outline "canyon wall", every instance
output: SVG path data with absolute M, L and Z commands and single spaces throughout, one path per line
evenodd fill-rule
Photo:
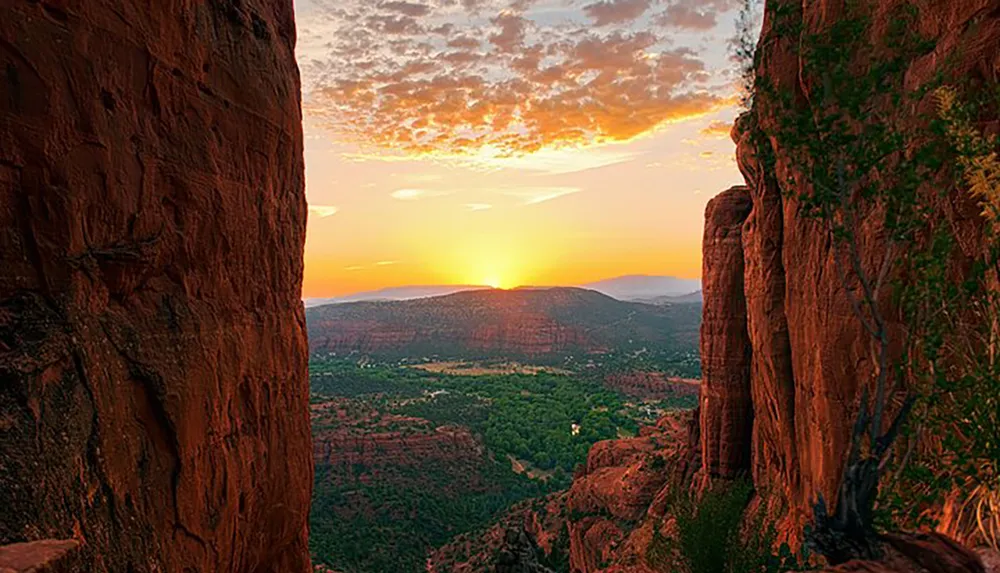
M 705 237 L 705 322 L 702 344 L 707 395 L 702 402 L 702 443 L 704 463 L 711 473 L 725 475 L 748 449 L 748 467 L 758 487 L 785 497 L 791 524 L 800 525 L 811 517 L 811 504 L 818 494 L 834 500 L 863 387 L 875 370 L 869 336 L 853 312 L 837 271 L 828 231 L 820 222 L 803 214 L 803 207 L 795 198 L 811 183 L 775 135 L 781 121 L 778 100 L 760 91 L 751 110 L 738 121 L 732 133 L 738 145 L 737 159 L 747 184 L 752 207 L 742 220 L 742 251 L 708 238 L 732 236 L 734 221 L 718 214 L 731 191 L 715 200 L 707 213 Z M 1000 10 L 994 0 L 943 1 L 918 2 L 913 27 L 929 44 L 920 56 L 906 62 L 905 84 L 910 89 L 927 83 L 946 61 L 948 73 L 981 89 L 995 89 L 1000 71 Z M 768 0 L 756 67 L 757 78 L 804 106 L 813 87 L 804 82 L 799 44 L 844 16 L 845 1 Z M 959 237 L 957 258 L 978 256 L 983 245 L 981 209 L 967 192 L 955 189 L 934 199 L 935 215 Z M 870 272 L 895 253 L 887 253 L 878 213 L 862 212 L 858 231 L 861 265 Z M 855 3 L 870 21 L 867 41 L 875 53 L 882 48 L 893 12 L 906 3 L 895 0 L 864 1 Z M 920 101 L 891 110 L 905 121 L 917 121 L 918 112 L 934 112 L 932 94 Z M 901 323 L 892 303 L 892 289 L 885 288 L 877 301 L 889 321 L 889 331 L 898 336 Z M 753 129 L 775 160 L 773 170 L 759 160 Z M 794 38 L 779 30 L 774 21 L 778 11 L 800 31 Z M 729 421 L 736 413 L 745 416 L 753 431 Z M 984 124 L 986 130 L 997 130 L 994 118 Z M 749 339 L 749 352 L 742 352 L 744 335 Z M 742 297 L 734 286 L 743 283 Z
M 295 31 L 292 0 L 90 0 L 86 2 L 6 0 L 0 14 L 0 364 L 0 545 L 49 538 L 79 540 L 80 571 L 161 571 L 308 572 L 307 521 L 312 485 L 312 455 L 309 429 L 306 332 L 300 299 L 306 207 L 304 193 L 299 81 L 294 55 Z

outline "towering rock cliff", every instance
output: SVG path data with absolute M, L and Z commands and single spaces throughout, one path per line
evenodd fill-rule
M 797 196 L 811 184 L 805 167 L 794 160 L 778 138 L 780 102 L 764 90 L 758 94 L 752 111 L 739 120 L 734 130 L 740 168 L 745 177 L 752 206 L 742 225 L 742 257 L 707 238 L 732 235 L 733 220 L 717 216 L 719 209 L 710 208 L 706 224 L 705 328 L 702 343 L 706 389 L 717 389 L 702 400 L 704 464 L 711 472 L 723 474 L 734 462 L 734 453 L 748 449 L 755 484 L 787 499 L 790 523 L 800 525 L 811 516 L 811 503 L 819 493 L 832 500 L 841 476 L 863 385 L 874 377 L 870 338 L 853 312 L 838 273 L 828 231 L 820 222 L 805 216 Z M 921 55 L 905 62 L 904 82 L 910 89 L 927 83 L 946 61 L 948 73 L 982 89 L 995 89 L 1000 72 L 1000 10 L 994 0 L 920 2 L 914 12 L 913 30 L 930 42 Z M 801 45 L 845 16 L 845 1 L 768 0 L 756 71 L 758 81 L 790 95 L 792 105 L 808 103 L 813 88 L 804 78 Z M 935 200 L 936 216 L 959 236 L 959 258 L 976 256 L 982 247 L 980 208 L 966 192 L 956 189 Z M 878 214 L 863 213 L 858 232 L 861 265 L 874 270 L 892 253 L 886 250 Z M 870 23 L 865 42 L 875 51 L 882 49 L 894 10 L 906 3 L 893 0 L 853 2 Z M 921 102 L 891 110 L 896 117 L 915 122 L 919 112 L 934 108 L 930 95 Z M 884 289 L 878 302 L 895 332 L 902 326 L 893 309 L 891 289 Z M 731 352 L 724 360 L 714 353 L 741 341 L 743 313 L 750 352 Z M 752 433 L 722 422 L 741 410 L 752 423 Z M 772 168 L 759 159 L 753 130 L 774 159 Z M 734 301 L 729 298 L 736 284 L 743 283 L 743 300 Z M 749 371 L 750 410 L 743 406 L 747 389 L 741 382 Z M 731 201 L 732 190 L 715 201 L 717 206 Z M 776 13 L 794 26 L 775 26 Z M 996 130 L 997 123 L 993 117 L 985 129 Z
M 735 187 L 717 196 L 708 204 L 703 242 L 703 313 L 701 329 L 701 347 L 703 382 L 701 389 L 701 437 L 705 466 L 710 475 L 729 478 L 748 472 L 750 465 L 750 450 L 753 415 L 750 391 L 750 342 L 747 330 L 747 307 L 744 295 L 744 261 L 742 227 L 752 207 L 747 187 Z
M 309 568 L 306 527 L 312 483 L 305 324 L 300 298 L 305 221 L 299 82 L 294 56 L 295 33 L 292 0 L 91 0 L 6 0 L 0 9 L 0 450 L 0 545 L 49 538 L 79 540 L 80 571 L 163 571 L 306 572 Z

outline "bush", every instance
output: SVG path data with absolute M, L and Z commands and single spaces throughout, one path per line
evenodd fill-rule
M 675 535 L 668 537 L 656 530 L 647 555 L 647 562 L 661 573 L 774 573 L 803 570 L 798 557 L 792 554 L 787 544 L 782 546 L 776 555 L 773 549 L 778 535 L 773 523 L 768 522 L 763 511 L 747 518 L 747 508 L 753 493 L 753 487 L 747 479 L 732 482 L 721 482 L 706 490 L 699 502 L 684 492 L 675 493 L 671 509 L 676 521 Z

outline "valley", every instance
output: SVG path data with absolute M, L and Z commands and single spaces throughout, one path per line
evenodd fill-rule
M 700 302 L 655 305 L 619 300 L 589 289 L 559 287 L 504 290 L 491 289 L 465 291 L 443 296 L 399 301 L 375 301 L 342 303 L 309 308 L 306 313 L 311 354 L 356 359 L 373 359 L 402 364 L 469 360 L 518 361 L 537 365 L 556 366 L 571 371 L 612 372 L 645 369 L 685 378 L 700 378 L 700 364 L 697 350 L 701 312 Z
M 535 507 L 549 497 L 565 496 L 575 476 L 587 471 L 592 447 L 601 441 L 640 439 L 666 414 L 686 411 L 697 404 L 699 366 L 696 346 L 700 305 L 653 306 L 619 301 L 598 293 L 574 289 L 473 291 L 413 301 L 346 303 L 308 309 L 307 321 L 314 343 L 309 367 L 315 471 L 314 497 L 310 520 L 310 548 L 316 563 L 344 573 L 423 572 L 432 553 L 464 537 L 478 539 L 521 507 Z M 476 337 L 472 332 L 506 332 L 498 338 Z M 528 324 L 514 334 L 503 325 Z M 409 329 L 406 337 L 386 333 Z

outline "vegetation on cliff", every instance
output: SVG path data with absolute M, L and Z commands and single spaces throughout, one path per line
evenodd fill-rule
M 996 545 L 1000 522 L 997 483 L 1000 456 L 997 413 L 1000 405 L 996 351 L 998 336 L 998 257 L 997 224 L 1000 184 L 997 156 L 1000 143 L 986 126 L 1000 113 L 1000 92 L 995 83 L 956 68 L 955 56 L 941 57 L 936 41 L 921 36 L 920 9 L 914 2 L 901 3 L 875 21 L 865 3 L 847 1 L 839 15 L 818 27 L 807 24 L 800 6 L 769 1 L 766 14 L 773 39 L 797 38 L 800 67 L 794 86 L 761 72 L 760 49 L 746 70 L 752 111 L 744 120 L 764 170 L 776 178 L 800 216 L 813 221 L 826 236 L 841 290 L 869 341 L 859 409 L 838 492 L 830 505 L 820 496 L 808 539 L 835 565 L 856 557 L 875 558 L 881 554 L 878 528 L 945 526 L 963 540 Z M 951 524 L 938 522 L 944 505 L 952 506 Z M 915 71 L 914 62 L 925 61 L 933 54 L 936 65 Z M 969 205 L 978 205 L 977 218 L 961 212 Z M 974 35 L 982 19 L 971 22 L 968 34 Z M 878 25 L 878 44 L 869 43 Z

